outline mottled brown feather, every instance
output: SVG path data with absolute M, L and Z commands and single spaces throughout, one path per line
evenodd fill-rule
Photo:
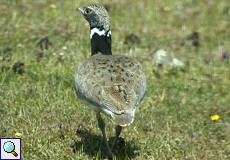
M 76 92 L 79 98 L 89 104 L 94 109 L 108 114 L 107 110 L 113 114 L 110 114 L 115 122 L 123 126 L 128 125 L 133 121 L 134 116 L 134 112 L 137 106 L 143 98 L 146 88 L 146 80 L 144 72 L 139 62 L 135 59 L 124 56 L 118 55 L 107 55 L 97 54 L 85 60 L 82 64 L 78 66 L 76 73 L 75 80 Z

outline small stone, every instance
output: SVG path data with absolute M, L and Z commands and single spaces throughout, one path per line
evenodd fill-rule
M 174 67 L 184 67 L 185 65 L 183 62 L 176 58 L 173 58 L 172 63 L 171 61 L 171 66 Z
M 170 64 L 170 58 L 168 57 L 168 53 L 166 51 L 162 50 L 158 50 L 155 54 L 153 58 L 153 62 L 158 65 L 169 66 Z
M 153 58 L 153 63 L 154 63 L 159 66 L 175 67 L 183 67 L 185 66 L 184 62 L 183 62 L 180 60 L 174 57 L 165 51 L 163 50 L 158 50 L 155 54 Z
M 128 44 L 139 44 L 140 43 L 140 39 L 137 35 L 133 34 L 128 35 L 125 39 L 125 42 L 123 43 Z
M 199 40 L 200 42 L 199 37 L 199 33 L 195 31 L 189 35 L 187 39 L 190 41 L 191 41 L 191 42 L 194 47 L 199 47 L 200 43 Z
M 15 62 L 17 63 L 14 63 L 13 67 L 12 67 L 14 72 L 20 74 L 21 74 L 25 73 L 25 67 L 24 63 L 20 62 Z

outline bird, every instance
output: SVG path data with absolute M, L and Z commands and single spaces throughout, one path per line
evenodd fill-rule
M 92 4 L 75 9 L 88 21 L 90 28 L 90 34 L 91 56 L 87 58 L 79 65 L 77 67 L 74 80 L 75 86 L 75 91 L 78 98 L 89 106 L 95 112 L 99 127 L 102 133 L 107 150 L 107 156 L 111 158 L 113 154 L 112 152 L 119 136 L 123 128 L 133 123 L 136 110 L 144 97 L 146 90 L 146 78 L 143 67 L 137 59 L 119 54 L 112 54 L 111 45 L 112 47 L 111 35 L 110 18 L 106 9 L 100 4 Z M 105 123 L 101 115 L 102 112 L 113 121 L 116 123 L 115 132 L 115 137 L 111 147 L 109 145 L 105 131 Z

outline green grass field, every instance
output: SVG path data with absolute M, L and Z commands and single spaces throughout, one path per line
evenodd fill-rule
M 147 79 L 147 92 L 142 104 L 137 111 L 134 123 L 123 130 L 121 136 L 125 141 L 125 145 L 117 146 L 114 159 L 193 160 L 225 160 L 230 159 L 230 12 L 230 5 L 228 0 L 217 1 L 213 0 L 156 1 L 148 0 L 143 1 L 133 0 L 122 1 L 110 0 L 110 2 L 103 0 L 98 2 L 105 5 L 110 10 L 113 45 L 113 53 L 136 57 L 144 67 Z M 74 92 L 74 75 L 76 66 L 90 56 L 89 26 L 84 17 L 74 10 L 79 6 L 83 6 L 96 1 L 58 0 L 1 0 L 0 7 L 0 137 L 22 137 L 22 143 L 23 159 L 53 159 L 105 159 L 105 148 L 95 115 L 87 106 L 79 101 Z M 153 54 L 160 49 L 165 50 L 184 62 L 187 66 L 183 69 L 174 69 L 167 67 L 159 67 L 153 63 Z M 194 45 L 186 38 L 193 32 L 199 32 L 199 45 Z M 124 43 L 126 37 L 132 33 L 140 37 L 140 43 Z M 107 133 L 108 137 L 114 136 L 114 124 L 105 116 L 107 124 Z M 220 116 L 215 121 L 210 118 L 214 115 Z

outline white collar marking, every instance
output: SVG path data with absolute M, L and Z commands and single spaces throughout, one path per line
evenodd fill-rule
M 105 33 L 105 30 L 100 31 L 98 28 L 93 28 L 90 32 L 90 40 L 95 33 L 96 33 L 100 36 L 105 35 L 106 31 Z M 107 32 L 107 36 L 108 38 L 111 34 L 111 31 L 109 30 L 108 34 Z

